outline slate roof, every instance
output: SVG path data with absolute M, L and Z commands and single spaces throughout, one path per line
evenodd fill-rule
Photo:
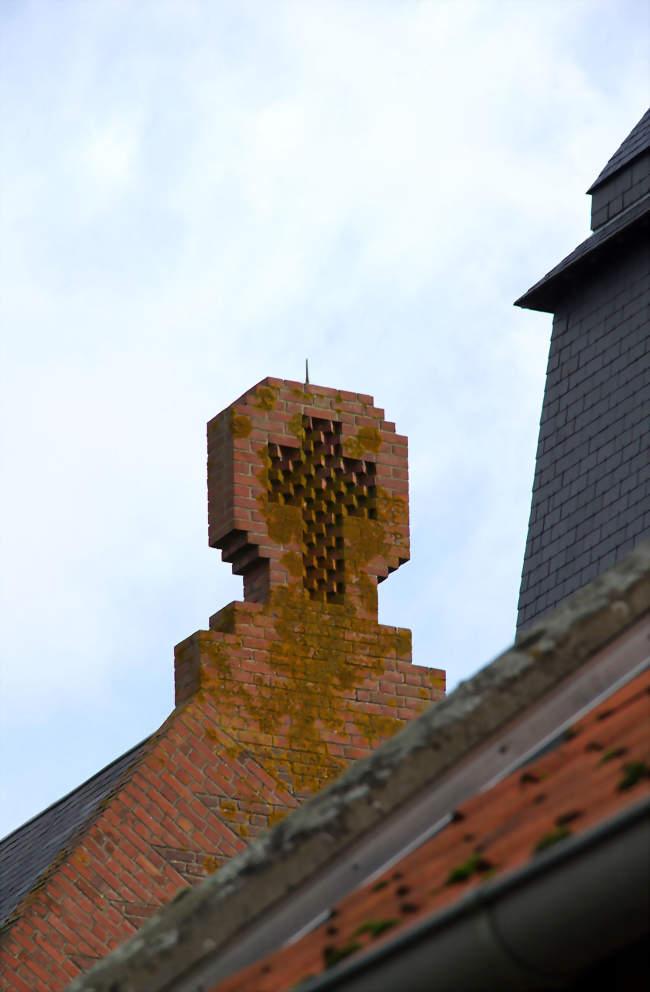
M 641 182 L 636 185 L 638 200 L 627 206 L 605 224 L 597 223 L 595 232 L 579 245 L 514 302 L 516 306 L 547 312 L 554 312 L 564 293 L 580 278 L 593 269 L 593 265 L 604 261 L 613 254 L 617 253 L 623 244 L 633 238 L 646 236 L 650 209 L 647 195 L 643 195 L 646 189 Z M 631 162 L 650 149 L 650 108 L 628 135 L 587 192 L 592 195 L 608 180 Z M 623 203 L 630 192 L 626 190 Z
M 565 291 L 566 286 L 597 259 L 602 261 L 606 251 L 616 252 L 622 241 L 643 233 L 647 229 L 650 212 L 650 205 L 647 198 L 635 204 L 604 227 L 592 234 L 515 301 L 514 305 L 524 308 L 548 312 L 554 312 L 560 294 Z
M 649 109 L 635 126 L 608 162 L 586 193 L 592 193 L 609 178 L 650 147 L 650 109 Z
M 0 925 L 6 922 L 24 896 L 28 894 L 40 878 L 53 864 L 72 839 L 90 820 L 102 801 L 107 797 L 142 754 L 150 738 L 149 737 L 118 758 L 78 787 L 0 841 Z
M 350 968 L 372 950 L 376 959 L 380 944 L 389 944 L 396 937 L 469 895 L 471 891 L 519 870 L 548 850 L 586 832 L 650 795 L 650 671 L 646 671 L 608 697 L 544 750 L 543 755 L 526 763 L 487 791 L 479 793 L 458 808 L 448 822 L 436 835 L 333 908 L 329 917 L 307 935 L 214 986 L 210 992 L 282 992 L 345 961 Z M 305 992 L 313 985 L 305 981 Z

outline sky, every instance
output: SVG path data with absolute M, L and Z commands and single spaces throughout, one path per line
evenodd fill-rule
M 646 109 L 648 16 L 645 0 L 346 0 L 138 0 L 4 0 L 0 7 L 2 130 L 0 432 L 2 467 L 0 835 L 7 834 L 155 730 L 173 708 L 173 646 L 208 623 L 210 614 L 242 594 L 242 585 L 207 542 L 204 423 L 264 376 L 302 380 L 307 356 L 313 383 L 372 394 L 410 444 L 411 560 L 380 587 L 380 621 L 412 628 L 415 663 L 445 668 L 451 689 L 505 649 L 513 639 L 552 317 L 512 307 L 513 301 L 589 235 L 589 185 Z

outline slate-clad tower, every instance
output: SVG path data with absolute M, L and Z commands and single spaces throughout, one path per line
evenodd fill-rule
M 587 192 L 592 195 L 591 236 L 515 302 L 518 306 L 554 313 L 554 319 L 540 427 L 531 511 L 519 601 L 518 628 L 524 627 L 603 571 L 650 534 L 650 256 L 647 226 L 650 209 L 650 109 L 633 129 Z

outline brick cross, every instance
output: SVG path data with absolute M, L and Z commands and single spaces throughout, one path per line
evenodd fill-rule
M 304 415 L 303 420 L 303 438 L 300 448 L 296 449 L 275 443 L 269 445 L 269 501 L 301 508 L 303 522 L 301 548 L 303 567 L 303 584 L 311 599 L 324 602 L 342 602 L 345 594 L 343 521 L 348 515 L 376 520 L 376 465 L 372 462 L 343 455 L 341 422 Z
M 377 617 L 377 584 L 409 558 L 407 438 L 397 434 L 371 396 L 267 378 L 208 423 L 209 542 L 244 580 L 244 600 L 250 603 L 268 603 L 285 587 L 299 584 L 314 605 L 352 604 L 357 616 Z

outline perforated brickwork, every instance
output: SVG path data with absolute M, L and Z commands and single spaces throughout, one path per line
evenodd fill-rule
M 334 420 L 324 420 L 304 415 L 303 420 L 304 439 L 297 450 L 278 444 L 269 444 L 269 501 L 302 509 L 303 523 L 301 541 L 303 585 L 312 600 L 324 602 L 342 602 L 345 594 L 343 522 L 347 516 L 357 516 L 366 519 L 377 519 L 377 507 L 375 479 L 376 466 L 374 462 L 344 457 L 341 440 L 341 422 Z

